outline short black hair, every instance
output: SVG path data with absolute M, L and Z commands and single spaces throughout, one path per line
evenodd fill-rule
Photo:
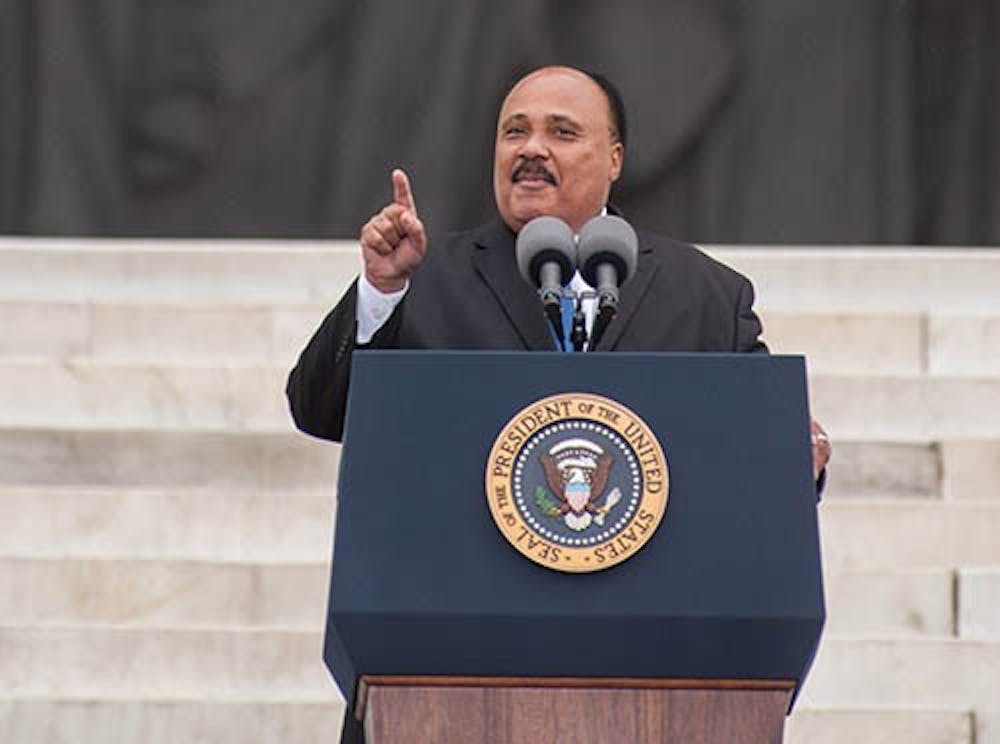
M 618 88 L 605 76 L 592 70 L 580 69 L 578 70 L 592 79 L 602 90 L 607 98 L 615 137 L 625 148 L 627 144 L 627 125 L 626 112 L 623 98 Z

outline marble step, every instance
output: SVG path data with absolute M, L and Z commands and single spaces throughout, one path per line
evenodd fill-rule
M 0 558 L 0 626 L 44 627 L 101 626 L 142 628 L 197 629 L 246 628 L 312 631 L 324 627 L 329 577 L 328 562 L 295 564 L 236 563 L 67 557 L 46 559 Z
M 942 499 L 946 502 L 1000 500 L 1000 438 L 982 439 L 951 439 L 932 443 L 860 441 L 844 440 L 835 434 L 834 453 L 824 498 L 827 503 L 845 498 L 856 499 Z
M 926 310 L 940 312 L 991 313 L 1000 307 L 1000 252 L 993 248 L 865 247 L 831 247 L 817 246 L 801 248 L 706 246 L 708 252 L 752 279 L 761 307 L 784 310 L 811 311 Z
M 954 571 L 945 569 L 909 570 L 905 568 L 867 571 L 839 571 L 828 566 L 823 577 L 827 612 L 825 633 L 850 637 L 952 637 L 956 629 L 956 613 L 969 616 L 969 625 L 978 627 L 982 638 L 1000 641 L 1000 633 L 982 626 L 982 585 L 975 586 L 975 595 L 969 599 L 978 604 L 966 610 L 956 596 L 960 591 L 965 592 Z M 982 572 L 990 580 L 995 580 L 1000 574 L 999 570 Z
M 970 711 L 959 710 L 911 709 L 890 710 L 860 709 L 856 710 L 814 709 L 801 706 L 787 719 L 784 744 L 844 744 L 849 741 L 864 744 L 1000 744 L 1000 739 L 986 738 L 988 731 L 978 710 L 975 715 Z
M 355 241 L 148 240 L 81 240 L 42 238 L 0 238 L 0 297 L 11 299 L 98 300 L 105 301 L 190 298 L 201 297 L 215 303 L 244 302 L 248 296 L 291 302 L 335 299 L 360 268 Z M 996 250 L 968 248 L 808 247 L 800 248 L 708 246 L 705 250 L 749 276 L 756 284 L 762 307 L 786 310 L 921 310 L 978 312 L 1000 309 L 1000 254 Z
M 975 737 L 971 740 L 971 744 L 1000 744 L 1000 705 L 994 705 L 990 709 L 978 711 L 975 716 Z
M 964 568 L 958 572 L 956 591 L 956 617 L 957 631 L 960 637 L 981 640 L 1000 640 L 1000 564 L 987 568 Z
M 0 426 L 4 427 L 137 428 L 189 429 L 224 431 L 287 431 L 292 425 L 284 393 L 288 365 L 240 364 L 170 364 L 113 362 L 89 359 L 64 360 L 59 363 L 36 360 L 9 360 L 0 367 Z M 919 441 L 954 438 L 1000 438 L 1000 377 L 814 375 L 810 381 L 813 414 L 822 421 L 833 436 L 842 440 Z
M 58 487 L 54 488 L 7 487 L 0 490 L 0 556 L 23 558 L 125 559 L 134 560 L 156 559 L 250 563 L 322 563 L 330 559 L 335 507 L 332 490 L 293 490 L 143 489 Z
M 806 708 L 828 708 L 861 710 L 873 708 L 995 711 L 1000 707 L 997 692 L 1000 688 L 1000 641 L 979 641 L 950 638 L 849 638 L 827 634 L 822 641 L 819 652 L 798 703 Z
M 101 359 L 140 362 L 172 360 L 176 363 L 213 361 L 222 364 L 231 361 L 268 361 L 293 366 L 298 354 L 333 304 L 303 305 L 254 303 L 251 297 L 241 306 L 212 303 L 205 299 L 171 304 L 131 302 L 0 301 L 0 326 L 6 330 L 0 340 L 0 358 Z
M 828 502 L 821 505 L 819 518 L 824 560 L 827 570 L 835 572 L 857 571 L 967 569 L 987 569 L 1000 566 L 1000 499 L 952 502 L 895 499 L 882 501 L 870 500 Z
M 834 438 L 850 440 L 887 441 L 921 441 L 962 438 L 1000 438 L 1000 382 L 1000 377 L 903 376 L 813 375 L 809 381 L 812 415 L 821 421 Z
M 178 365 L 107 363 L 88 360 L 66 360 L 54 365 L 41 359 L 17 362 L 9 361 L 0 367 L 0 426 L 58 426 L 71 429 L 85 427 L 186 429 L 224 431 L 288 431 L 292 425 L 284 393 L 287 369 L 272 365 Z
M 280 742 L 284 744 L 312 744 L 337 740 L 343 708 L 340 702 L 322 703 L 276 702 L 231 703 L 190 701 L 25 699 L 21 700 L 0 700 L 0 727 L 8 741 L 38 744 L 77 744 L 84 741 L 105 741 L 109 731 L 115 731 L 117 741 L 150 744 L 245 744 L 249 742 Z M 866 710 L 804 709 L 795 711 L 786 724 L 785 744 L 841 744 L 853 741 L 869 744 L 998 744 L 998 715 L 991 718 L 962 711 L 938 710 Z
M 339 734 L 343 709 L 342 702 L 307 702 L 275 701 L 235 702 L 180 701 L 83 699 L 75 700 L 52 699 L 43 696 L 38 699 L 0 699 L 0 730 L 11 744 L 80 744 L 84 742 L 119 742 L 126 744 L 244 744 L 251 742 L 290 744 L 315 744 L 319 742 L 335 742 Z
M 83 429 L 0 427 L 0 486 L 131 487 L 207 488 L 264 490 L 303 489 L 317 488 L 332 494 L 339 466 L 340 446 L 306 436 L 289 429 L 277 432 L 220 431 L 215 432 L 148 429 Z
M 6 331 L 0 339 L 0 357 L 95 358 L 136 361 L 213 360 L 218 362 L 269 360 L 290 365 L 332 304 L 254 304 L 251 296 L 243 306 L 189 302 L 171 304 L 130 302 L 0 302 L 0 325 Z M 806 354 L 812 373 L 892 375 L 928 372 L 932 374 L 979 375 L 1000 373 L 1000 310 L 994 316 L 869 312 L 762 312 L 766 339 L 774 352 Z
M 765 309 L 761 310 L 765 339 L 774 353 L 800 353 L 806 355 L 811 374 L 885 376 L 926 374 L 940 376 L 987 376 L 1000 374 L 1000 314 L 937 314 L 869 311 L 829 312 L 816 311 L 780 312 Z
M 941 456 L 943 465 L 942 480 L 943 496 L 948 500 L 991 499 L 1000 499 L 1000 441 L 994 440 L 956 440 L 943 443 L 941 447 Z
M 927 332 L 927 360 L 928 370 L 931 374 L 950 375 L 972 374 L 981 375 L 1000 375 L 1000 319 L 995 315 L 981 315 L 973 316 L 943 315 L 930 317 Z
M 4 653 L 0 654 L 0 689 L 6 699 L 147 699 L 163 701 L 211 701 L 234 702 L 283 701 L 327 703 L 340 698 L 322 660 L 323 632 L 288 630 L 197 630 L 90 627 L 53 628 L 5 627 L 0 631 Z
M 148 239 L 87 240 L 38 238 L 0 239 L 0 297 L 5 299 L 68 302 L 199 301 L 215 304 L 246 304 L 250 297 L 255 302 L 280 303 L 333 302 L 356 275 L 361 267 L 357 244 L 340 241 L 261 241 L 247 240 L 187 241 Z
M 71 554 L 63 558 L 0 557 L 0 626 L 99 626 L 188 629 L 205 628 L 275 628 L 307 630 L 324 626 L 329 572 L 328 561 L 298 564 L 234 563 L 182 560 L 79 557 Z M 954 633 L 956 604 L 963 629 L 972 637 L 1000 640 L 1000 629 L 990 626 L 992 591 L 1000 580 L 1000 568 L 970 576 L 965 571 L 959 584 L 951 571 L 828 572 L 825 585 L 828 609 L 826 632 L 856 636 L 949 636 Z
M 827 483 L 823 496 L 825 504 L 843 499 L 865 499 L 876 498 L 941 499 L 945 465 L 942 447 L 936 443 L 915 443 L 877 442 L 841 440 L 837 434 L 833 434 L 834 453 L 829 467 Z M 947 472 L 957 478 L 957 466 L 953 466 L 950 459 L 947 466 Z

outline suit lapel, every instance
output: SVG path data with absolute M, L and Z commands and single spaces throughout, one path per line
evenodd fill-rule
M 594 350 L 601 351 L 613 350 L 617 345 L 624 330 L 630 323 L 651 283 L 659 267 L 657 263 L 652 260 L 652 247 L 640 237 L 640 243 L 636 273 L 621 292 L 619 306 L 616 315 L 609 325 L 603 337 Z
M 476 248 L 473 257 L 474 267 L 496 297 L 504 313 L 521 338 L 526 348 L 530 350 L 554 350 L 554 342 L 537 293 L 519 274 L 516 263 L 515 250 L 515 235 L 499 219 L 481 230 L 475 237 Z

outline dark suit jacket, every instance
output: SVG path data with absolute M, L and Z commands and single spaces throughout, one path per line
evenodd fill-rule
M 430 242 L 425 260 L 414 276 L 406 296 L 367 348 L 437 349 L 554 350 L 554 342 L 535 289 L 522 280 L 515 262 L 515 234 L 499 220 L 477 229 Z M 637 272 L 621 291 L 619 310 L 595 351 L 766 352 L 759 336 L 762 327 L 753 309 L 753 288 L 745 277 L 712 259 L 693 246 L 640 231 Z M 287 391 L 294 420 L 300 429 L 315 436 L 340 441 L 353 351 L 356 347 L 356 285 L 352 285 L 310 340 L 289 378 Z

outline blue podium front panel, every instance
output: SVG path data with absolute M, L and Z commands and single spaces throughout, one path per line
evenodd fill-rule
M 804 361 L 801 357 L 687 354 L 590 354 L 378 351 L 356 353 L 342 456 L 325 659 L 349 701 L 359 674 L 804 679 L 825 621 L 814 488 L 812 480 Z M 545 396 L 568 392 L 598 394 L 636 411 L 657 435 L 669 464 L 669 500 L 662 523 L 642 551 L 608 570 L 582 574 L 561 573 L 539 566 L 518 553 L 497 530 L 487 505 L 483 479 L 489 452 L 501 430 L 518 411 Z

